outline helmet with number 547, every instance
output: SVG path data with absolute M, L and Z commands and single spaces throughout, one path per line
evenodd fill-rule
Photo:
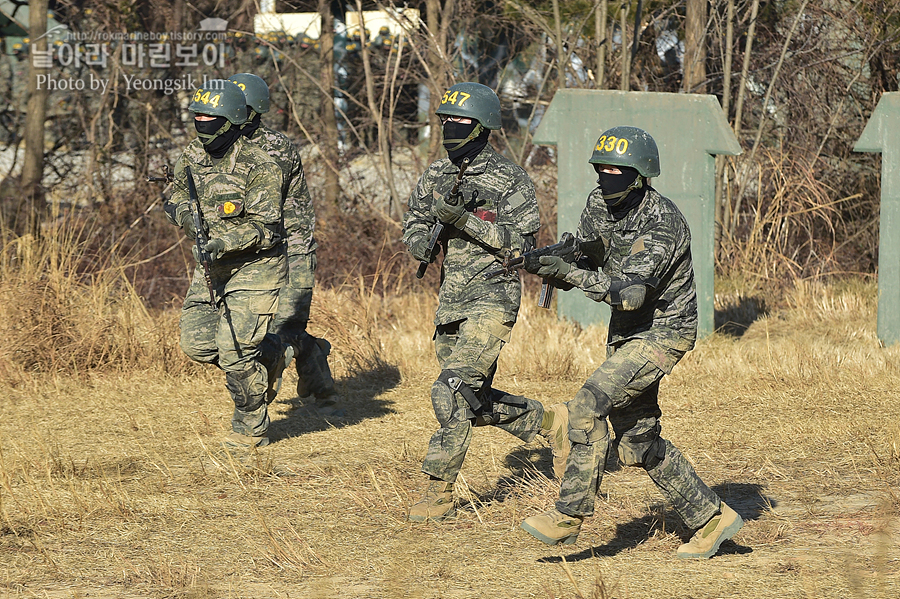
M 630 126 L 617 126 L 606 131 L 599 137 L 588 163 L 630 167 L 635 168 L 642 177 L 657 177 L 660 173 L 658 148 L 654 139 L 645 131 L 639 128 Z
M 453 85 L 443 94 L 440 105 L 436 111 L 437 115 L 466 117 L 478 121 L 486 129 L 497 130 L 501 129 L 501 121 L 500 100 L 492 89 L 482 84 L 471 82 L 464 82 Z
M 221 79 L 207 80 L 204 86 L 196 90 L 188 109 L 196 114 L 201 114 L 224 117 L 233 124 L 240 125 L 246 121 L 248 116 L 246 99 L 240 87 L 232 81 Z

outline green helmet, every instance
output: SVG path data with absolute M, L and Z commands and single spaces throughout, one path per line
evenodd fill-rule
M 201 114 L 217 116 L 224 116 L 231 123 L 237 125 L 243 124 L 247 119 L 247 103 L 243 93 L 239 86 L 231 81 L 221 79 L 207 80 L 203 87 L 197 88 L 188 109 L 197 114 Z
M 471 82 L 463 82 L 452 86 L 443 94 L 440 106 L 436 111 L 436 115 L 442 115 L 466 117 L 476 120 L 485 128 L 498 131 L 501 127 L 500 101 L 496 93 L 490 88 L 482 84 Z
M 263 79 L 256 75 L 249 73 L 238 73 L 228 78 L 239 86 L 245 95 L 247 105 L 251 107 L 257 114 L 264 114 L 268 112 L 270 107 L 270 100 L 269 87 Z
M 653 138 L 644 130 L 630 126 L 617 126 L 606 131 L 601 135 L 596 144 L 589 162 L 593 164 L 604 164 L 629 167 L 635 168 L 642 177 L 657 177 L 660 173 L 658 148 Z

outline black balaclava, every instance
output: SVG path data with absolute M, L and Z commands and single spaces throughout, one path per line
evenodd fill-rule
M 473 123 L 467 124 L 458 123 L 448 120 L 443 125 L 444 146 L 452 163 L 459 166 L 466 157 L 472 161 L 484 148 L 488 141 L 490 130 L 485 128 L 478 122 L 473 120 Z
M 204 121 L 194 120 L 195 127 L 207 153 L 212 157 L 216 159 L 221 159 L 241 135 L 242 133 L 240 128 L 235 126 L 223 116 L 218 116 L 210 121 Z
M 261 115 L 253 110 L 248 106 L 248 120 L 241 127 L 241 134 L 248 138 L 252 138 L 254 134 L 261 124 Z
M 599 165 L 595 164 L 594 167 L 599 176 L 597 181 L 610 212 L 617 220 L 639 205 L 644 196 L 646 187 L 646 179 L 640 176 L 637 170 L 631 167 L 620 166 L 621 174 L 611 174 L 600 172 Z

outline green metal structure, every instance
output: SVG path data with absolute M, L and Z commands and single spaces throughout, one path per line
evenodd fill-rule
M 710 335 L 714 329 L 714 316 L 715 154 L 738 155 L 741 149 L 716 98 L 710 95 L 630 92 L 595 90 L 565 89 L 556 93 L 534 136 L 534 144 L 556 145 L 558 154 L 558 232 L 575 231 L 588 194 L 596 185 L 596 174 L 587 162 L 598 137 L 605 130 L 618 125 L 631 125 L 647 131 L 655 140 L 659 148 L 661 175 L 651 181 L 654 187 L 677 204 L 687 219 L 692 233 L 692 254 L 697 284 L 700 336 Z M 581 292 L 558 293 L 558 315 L 586 325 L 608 321 L 609 307 L 589 300 Z
M 877 336 L 884 345 L 900 343 L 900 136 L 900 92 L 890 92 L 883 94 L 854 148 L 858 152 L 882 152 L 878 273 Z

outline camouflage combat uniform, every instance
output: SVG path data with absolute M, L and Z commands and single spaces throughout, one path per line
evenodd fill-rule
M 525 171 L 498 153 L 488 143 L 466 170 L 459 190 L 470 214 L 461 231 L 449 225 L 444 228 L 442 278 L 435 320 L 435 351 L 443 372 L 431 389 L 433 408 L 441 427 L 431 438 L 422 470 L 434 478 L 449 482 L 455 481 L 467 451 L 477 416 L 477 424 L 494 424 L 528 443 L 540 431 L 544 408 L 539 402 L 490 388 L 501 349 L 508 341 L 519 310 L 521 291 L 518 274 L 503 275 L 486 280 L 483 274 L 499 268 L 501 256 L 508 250 L 519 251 L 533 244 L 533 236 L 540 224 L 534 186 Z M 408 246 L 429 235 L 436 218 L 432 215 L 433 198 L 447 195 L 459 170 L 448 158 L 433 162 L 419 180 L 409 200 L 409 209 L 404 218 L 404 241 Z M 475 410 L 460 392 L 447 385 L 448 373 L 455 374 L 485 408 L 483 412 Z
M 197 265 L 183 307 L 180 321 L 182 350 L 194 360 L 217 365 L 226 372 L 226 385 L 235 404 L 231 428 L 240 435 L 263 437 L 268 429 L 267 396 L 269 374 L 283 351 L 276 335 L 267 332 L 278 306 L 278 291 L 285 284 L 286 264 L 283 236 L 281 191 L 283 179 L 281 169 L 262 149 L 248 141 L 238 139 L 221 160 L 213 160 L 196 138 L 187 147 L 176 163 L 174 191 L 165 209 L 170 222 L 179 223 L 190 208 L 185 166 L 190 166 L 210 239 L 217 238 L 225 242 L 226 251 L 210 268 L 217 306 L 213 309 L 201 265 Z
M 300 395 L 312 394 L 322 398 L 334 392 L 334 381 L 327 363 L 329 345 L 323 340 L 318 340 L 306 332 L 313 292 L 317 245 L 314 238 L 315 214 L 298 150 L 287 136 L 261 124 L 250 138 L 262 148 L 281 168 L 284 178 L 282 190 L 284 227 L 287 238 L 288 278 L 280 292 L 278 310 L 270 330 L 280 336 L 283 342 L 294 345 L 298 351 L 296 355 Z
M 565 282 L 581 288 L 589 299 L 605 301 L 612 281 L 636 279 L 658 282 L 649 288 L 643 306 L 630 312 L 613 308 L 610 318 L 606 361 L 590 376 L 574 400 L 568 402 L 570 438 L 573 442 L 556 509 L 571 516 L 588 516 L 594 513 L 594 498 L 599 490 L 609 445 L 605 425 L 598 426 L 599 420 L 608 416 L 616 436 L 619 457 L 625 465 L 642 465 L 688 526 L 695 529 L 707 523 L 719 509 L 720 499 L 696 474 L 692 466 L 675 446 L 660 437 L 658 393 L 660 381 L 695 344 L 697 325 L 697 303 L 690 249 L 690 233 L 686 220 L 674 204 L 649 186 L 640 205 L 619 220 L 612 217 L 599 188 L 591 191 L 576 234 L 580 239 L 603 239 L 607 248 L 602 268 L 596 271 L 577 268 L 565 275 Z

